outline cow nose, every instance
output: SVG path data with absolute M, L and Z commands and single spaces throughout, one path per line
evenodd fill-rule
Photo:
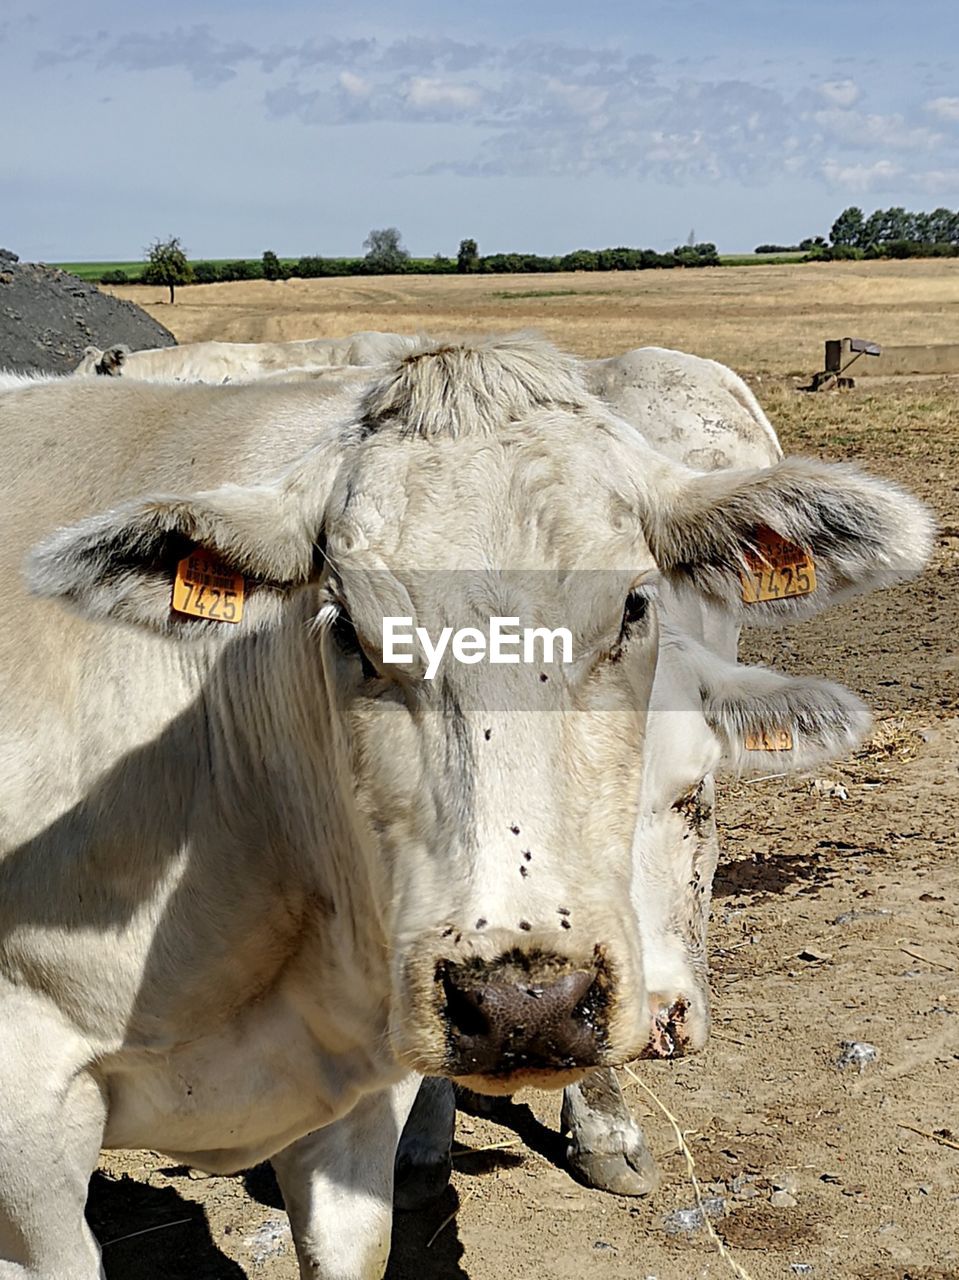
M 553 1070 L 595 1065 L 602 1047 L 605 989 L 596 970 L 574 969 L 538 977 L 535 971 L 519 972 L 513 963 L 483 971 L 472 967 L 443 964 L 436 975 L 442 983 L 450 1049 L 450 1073 L 455 1076 L 497 1076 L 525 1070 Z
M 691 990 L 686 993 L 653 993 L 648 997 L 652 1020 L 652 1029 L 647 1051 L 641 1056 L 667 1058 L 678 1057 L 701 1050 L 708 1039 L 709 1023 L 708 1000 Z

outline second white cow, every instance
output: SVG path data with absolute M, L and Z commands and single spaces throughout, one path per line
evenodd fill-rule
M 418 339 L 389 333 L 369 332 L 338 338 L 311 339 L 283 342 L 241 343 L 210 341 L 185 344 L 171 347 L 131 351 L 126 346 L 116 345 L 106 348 L 88 347 L 72 375 L 78 377 L 106 376 L 143 381 L 170 381 L 211 383 L 244 382 L 289 370 L 325 370 L 332 366 L 366 366 L 379 364 L 414 349 Z

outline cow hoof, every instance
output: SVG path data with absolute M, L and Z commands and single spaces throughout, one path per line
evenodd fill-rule
M 445 1193 L 450 1181 L 452 1170 L 452 1159 L 447 1156 L 444 1160 L 421 1163 L 415 1163 L 402 1157 L 397 1160 L 394 1179 L 394 1209 L 403 1212 L 415 1211 L 429 1206 L 441 1198 Z
M 626 1148 L 612 1151 L 589 1151 L 578 1148 L 573 1144 L 568 1147 L 567 1158 L 570 1170 L 577 1179 L 595 1189 L 618 1195 L 631 1196 L 646 1196 L 659 1187 L 660 1177 L 658 1166 L 640 1134 L 637 1141 L 630 1142 Z

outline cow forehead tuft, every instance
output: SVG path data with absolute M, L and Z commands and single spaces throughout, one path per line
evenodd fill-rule
M 404 434 L 429 438 L 492 434 L 508 423 L 518 421 L 538 409 L 552 407 L 585 408 L 595 403 L 582 379 L 578 362 L 542 340 L 521 334 L 484 339 L 437 342 L 426 341 L 392 365 L 385 374 L 374 381 L 364 397 L 362 410 L 365 421 L 372 430 L 392 429 Z

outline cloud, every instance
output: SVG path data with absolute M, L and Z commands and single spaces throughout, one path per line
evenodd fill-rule
M 863 193 L 874 190 L 888 188 L 903 172 L 901 167 L 886 159 L 882 159 L 869 164 L 864 163 L 847 165 L 842 165 L 830 159 L 822 163 L 822 175 L 831 186 L 843 188 L 849 191 Z
M 544 86 L 544 93 L 552 98 L 557 108 L 574 117 L 593 117 L 602 112 L 609 101 L 609 89 L 599 85 L 571 83 L 560 79 L 548 78 Z
M 369 80 L 350 71 L 342 71 L 338 77 L 338 83 L 340 87 L 346 94 L 355 98 L 367 99 L 374 88 Z
M 495 58 L 496 51 L 491 47 L 480 43 L 467 44 L 446 38 L 417 38 L 399 40 L 378 48 L 377 65 L 385 70 L 454 73 L 473 70 Z
M 471 119 L 481 104 L 482 91 L 478 85 L 451 82 L 425 77 L 395 77 L 384 84 L 351 71 L 342 71 L 330 85 L 313 90 L 304 90 L 295 80 L 265 93 L 264 101 L 268 115 L 277 121 L 293 116 L 305 125 L 345 125 L 374 122 L 421 124 Z
M 918 173 L 915 177 L 915 185 L 928 194 L 937 197 L 951 197 L 952 207 L 959 202 L 959 166 L 950 168 L 933 169 Z
M 947 97 L 943 96 L 932 100 L 925 104 L 925 109 L 943 120 L 953 122 L 959 122 L 959 97 Z
M 295 69 L 315 69 L 338 70 L 346 66 L 354 67 L 370 65 L 377 49 L 377 41 L 370 39 L 309 38 L 295 45 L 285 46 L 273 46 L 260 54 L 260 65 L 265 73 L 273 73 L 287 62 Z
M 243 76 L 270 122 L 294 120 L 309 128 L 386 124 L 412 129 L 442 123 L 458 130 L 454 141 L 416 173 L 515 176 L 632 177 L 673 184 L 768 184 L 785 177 L 863 191 L 898 181 L 947 192 L 959 159 L 948 126 L 959 119 L 959 98 L 939 97 L 924 102 L 918 85 L 910 87 L 914 100 L 873 104 L 859 81 L 843 70 L 824 80 L 820 69 L 801 80 L 770 79 L 760 60 L 742 60 L 742 74 L 724 76 L 713 59 L 684 58 L 669 62 L 626 48 L 551 40 L 488 41 L 412 35 L 395 39 L 319 37 L 255 47 L 241 40 L 220 38 L 207 24 L 150 34 L 129 31 L 117 38 L 98 31 L 40 55 L 39 66 L 89 62 L 96 70 L 143 74 L 171 68 L 185 71 L 199 88 L 212 89 Z
M 258 51 L 244 42 L 219 40 L 205 24 L 186 29 L 178 28 L 166 33 L 152 34 L 129 32 L 111 41 L 105 32 L 99 32 L 92 38 L 86 38 L 58 50 L 40 52 L 35 60 L 38 69 L 74 62 L 93 61 L 98 70 L 114 69 L 131 72 L 140 72 L 174 68 L 186 71 L 198 86 L 209 88 L 216 87 L 236 77 L 239 64 L 255 59 Z
M 599 84 L 567 78 L 528 79 L 506 86 L 485 126 L 495 126 L 470 158 L 435 162 L 430 172 L 583 175 L 591 172 L 650 177 L 667 183 L 715 181 L 732 175 L 745 182 L 761 182 L 777 164 L 789 123 L 787 104 L 776 92 L 740 81 L 705 82 L 686 80 L 671 86 L 648 76 L 621 76 Z
M 833 106 L 841 108 L 847 108 L 853 106 L 861 96 L 861 90 L 853 79 L 845 79 L 823 82 L 818 88 L 820 95 Z
M 474 85 L 453 83 L 425 77 L 414 77 L 409 83 L 406 93 L 406 102 L 416 110 L 435 115 L 454 115 L 479 108 L 482 97 L 480 89 Z
M 813 113 L 813 119 L 823 130 L 826 141 L 849 148 L 865 150 L 874 145 L 886 149 L 909 151 L 933 149 L 943 141 L 943 134 L 922 125 L 909 125 L 901 114 L 869 114 L 850 110 L 830 109 Z
M 294 118 L 306 125 L 349 125 L 384 119 L 387 113 L 382 93 L 362 77 L 350 72 L 342 72 L 330 86 L 315 90 L 304 90 L 299 84 L 292 82 L 266 92 L 263 99 L 268 118 L 278 120 Z
M 544 42 L 528 40 L 501 49 L 498 54 L 498 61 L 504 68 L 527 71 L 549 76 L 572 72 L 580 74 L 596 71 L 603 73 L 624 68 L 624 56 L 622 51 L 609 48 L 598 49 L 589 47 L 565 45 L 557 42 Z M 656 58 L 642 58 L 643 62 L 656 63 Z

